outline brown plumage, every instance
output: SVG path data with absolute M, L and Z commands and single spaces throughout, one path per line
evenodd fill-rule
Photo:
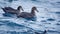
M 22 9 L 23 12 L 23 10 L 22 6 L 20 6 L 16 9 L 12 9 L 14 8 L 8 7 L 2 8 L 5 13 L 17 14 L 20 13 L 20 9 Z
M 38 11 L 36 7 L 32 7 L 31 12 L 32 13 L 25 12 L 21 12 L 17 17 L 29 18 L 31 18 L 35 16 L 35 9 L 38 13 Z

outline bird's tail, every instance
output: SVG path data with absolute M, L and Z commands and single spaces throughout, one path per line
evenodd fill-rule
M 5 13 L 6 11 L 6 9 L 1 7 L 1 8 Z

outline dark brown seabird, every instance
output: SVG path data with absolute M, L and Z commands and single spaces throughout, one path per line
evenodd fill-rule
M 16 9 L 12 9 L 14 8 L 8 7 L 2 8 L 2 10 L 6 13 L 17 14 L 21 13 L 20 12 L 20 10 L 21 8 L 23 12 L 24 11 L 22 7 L 23 6 L 18 6 L 18 8 Z
M 32 7 L 31 12 L 32 13 L 25 12 L 21 12 L 18 16 L 17 14 L 18 19 L 19 17 L 26 18 L 31 18 L 35 16 L 35 9 L 38 13 L 39 12 L 36 7 Z

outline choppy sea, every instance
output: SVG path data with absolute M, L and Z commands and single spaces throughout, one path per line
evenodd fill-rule
M 40 32 L 41 34 L 44 30 L 48 29 L 47 33 L 45 34 L 60 34 L 60 0 L 0 0 L 0 30 L 0 34 L 36 34 L 33 32 L 37 31 L 35 32 Z M 25 12 L 30 12 L 32 7 L 35 6 L 36 6 L 39 12 L 37 13 L 36 11 L 36 17 L 37 17 L 36 21 L 28 20 L 27 20 L 23 18 L 18 18 L 14 15 L 8 16 L 10 15 L 6 16 L 2 15 L 4 14 L 4 12 L 1 8 L 2 7 L 11 7 L 15 9 L 17 9 L 18 6 L 22 6 Z M 23 12 L 23 11 L 22 10 L 22 12 Z

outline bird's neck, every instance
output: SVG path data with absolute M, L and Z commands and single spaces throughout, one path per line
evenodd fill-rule
M 19 14 L 21 10 L 21 8 L 17 8 L 17 13 Z
M 35 11 L 33 10 L 31 10 L 31 14 L 35 15 Z
M 18 6 L 16 13 L 16 15 L 19 15 L 20 11 L 20 8 Z
M 16 9 L 20 11 L 21 8 L 19 7 Z

